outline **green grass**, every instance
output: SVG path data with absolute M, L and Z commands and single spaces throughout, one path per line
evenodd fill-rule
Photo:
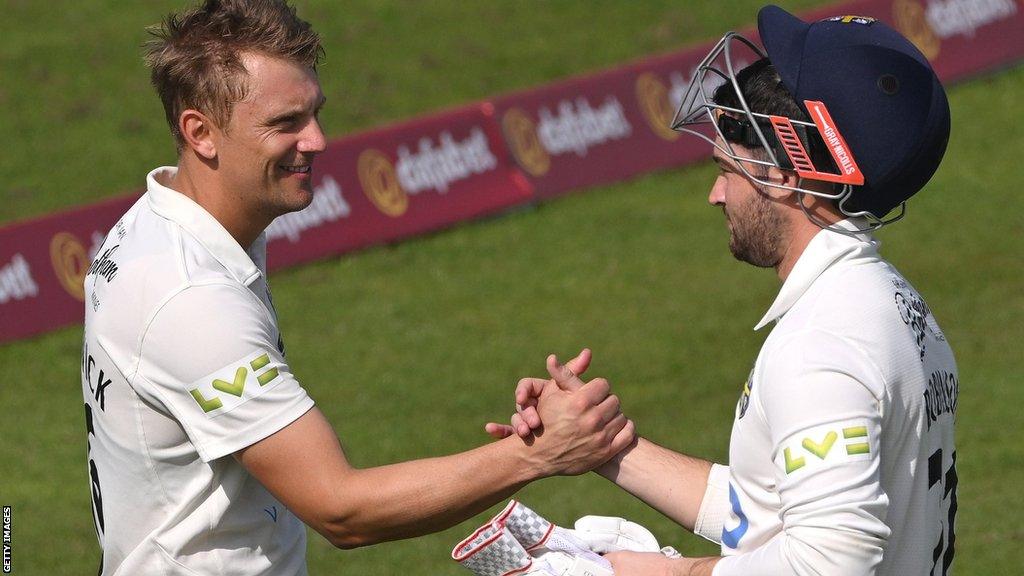
M 644 435 L 673 448 L 714 459 L 725 459 L 734 403 L 765 334 L 751 330 L 778 290 L 773 274 L 736 263 L 729 257 L 721 214 L 704 203 L 714 168 L 700 166 L 648 176 L 395 246 L 380 248 L 274 275 L 273 284 L 292 367 L 335 426 L 354 464 L 367 466 L 465 449 L 485 441 L 482 423 L 507 416 L 515 379 L 540 372 L 546 353 L 571 354 L 584 344 L 595 350 L 593 373 L 608 376 Z M 1024 392 L 1019 384 L 1020 343 L 1024 340 L 1024 202 L 1018 190 L 1024 70 L 1018 69 L 950 89 L 955 128 L 946 162 L 928 189 L 912 203 L 907 220 L 883 232 L 884 252 L 925 295 L 958 355 L 963 392 L 958 415 L 959 504 L 956 570 L 958 574 L 1007 574 L 1022 566 L 1019 486 L 1024 482 L 1024 446 L 1016 438 Z M 336 134 L 609 65 L 711 36 L 751 20 L 757 3 L 737 1 L 730 10 L 672 2 L 620 3 L 363 2 L 300 4 L 325 36 L 329 58 L 323 70 L 329 131 Z M 0 132 L 18 135 L 0 157 L 6 202 L 0 203 L 0 222 L 37 214 L 136 188 L 151 165 L 173 161 L 173 148 L 137 57 L 142 25 L 156 20 L 160 7 L 131 11 L 111 2 L 48 3 L 12 2 L 0 27 L 0 106 Z M 0 501 L 13 506 L 15 574 L 92 574 L 98 555 L 89 512 L 82 403 L 78 375 L 81 329 L 73 328 L 0 348 L 4 440 L 0 445 Z M 693 555 L 716 551 L 596 476 L 548 479 L 524 489 L 521 499 L 562 524 L 588 513 L 624 515 L 650 526 L 662 541 Z M 441 534 L 348 552 L 336 551 L 312 533 L 308 552 L 312 574 L 463 574 L 446 556 L 451 547 L 482 519 L 477 518 Z M 13 26 L 45 20 L 48 26 Z

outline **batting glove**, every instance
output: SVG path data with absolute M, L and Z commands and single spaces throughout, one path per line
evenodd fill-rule
M 509 576 L 529 573 L 533 564 L 533 559 L 520 543 L 502 525 L 489 522 L 458 544 L 452 551 L 452 559 L 479 576 Z
M 502 512 L 453 549 L 452 558 L 479 576 L 543 575 L 548 576 L 614 576 L 610 563 L 590 549 L 588 545 L 574 535 L 573 531 L 556 526 L 516 500 L 512 500 Z
M 572 533 L 580 540 L 586 543 L 590 550 L 603 554 L 610 552 L 626 551 L 643 552 L 659 552 L 671 558 L 681 557 L 678 551 L 669 546 L 660 547 L 656 538 L 650 531 L 641 525 L 618 517 L 613 517 L 589 515 L 581 518 L 575 522 Z

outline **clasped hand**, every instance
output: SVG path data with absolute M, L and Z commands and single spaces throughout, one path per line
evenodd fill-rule
M 548 356 L 546 365 L 550 379 L 524 378 L 519 381 L 515 393 L 517 411 L 512 415 L 510 424 L 488 423 L 484 428 L 494 438 L 504 438 L 516 434 L 527 443 L 539 448 L 537 452 L 539 458 L 545 459 L 553 474 L 577 475 L 591 470 L 607 461 L 635 441 L 635 424 L 622 414 L 618 397 L 610 392 L 608 380 L 598 378 L 585 382 L 580 377 L 590 365 L 591 352 L 585 349 L 566 365 L 561 365 L 555 355 Z

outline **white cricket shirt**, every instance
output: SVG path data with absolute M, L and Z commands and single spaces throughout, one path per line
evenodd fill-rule
M 866 233 L 849 236 L 823 230 L 815 236 L 799 259 L 758 328 L 777 320 L 760 353 L 738 403 L 730 441 L 729 468 L 715 466 L 708 491 L 723 494 L 706 503 L 728 509 L 720 539 L 723 556 L 714 571 L 715 576 L 811 574 L 947 575 L 953 556 L 957 477 L 955 468 L 954 419 L 958 390 L 958 373 L 952 352 L 922 296 L 877 252 L 879 243 Z M 840 224 L 850 231 L 864 223 L 854 219 Z
M 85 278 L 86 309 L 82 378 L 88 434 L 89 471 L 96 529 L 103 552 L 102 575 L 305 575 L 306 527 L 237 462 L 231 454 L 283 428 L 313 407 L 313 402 L 288 369 L 265 276 L 265 240 L 262 236 L 246 252 L 210 214 L 186 196 L 165 187 L 177 168 L 154 169 L 147 177 L 147 192 L 112 228 Z

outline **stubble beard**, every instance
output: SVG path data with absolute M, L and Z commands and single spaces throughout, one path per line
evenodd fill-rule
M 732 225 L 729 247 L 731 252 L 736 259 L 763 268 L 776 267 L 782 259 L 781 240 L 784 222 L 763 192 L 759 191 L 752 195 L 750 201 L 730 215 L 726 213 Z
M 314 190 L 311 179 L 303 182 L 296 186 L 284 179 L 273 182 L 273 188 L 270 197 L 273 199 L 269 202 L 268 211 L 273 212 L 275 218 L 285 214 L 301 211 L 311 204 L 314 194 Z

